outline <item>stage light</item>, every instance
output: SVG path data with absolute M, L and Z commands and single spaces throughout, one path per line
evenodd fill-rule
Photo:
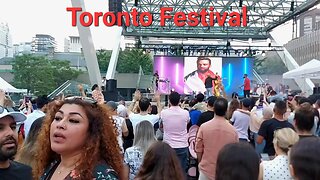
M 294 10 L 294 1 L 291 1 L 290 11 L 293 12 Z
M 227 57 L 227 50 L 223 50 L 223 55 L 224 53 Z
M 208 55 L 209 54 L 209 50 L 208 46 L 205 50 L 205 55 Z
M 142 43 L 140 39 L 139 38 L 136 44 L 136 48 L 140 49 L 142 47 Z
M 256 55 L 256 50 L 252 50 L 252 55 Z
M 227 39 L 226 47 L 230 47 L 231 45 L 230 41 L 228 40 Z
M 271 39 L 269 38 L 267 40 L 268 46 L 270 49 L 271 45 Z
M 240 0 L 239 5 L 239 7 L 242 7 L 243 4 L 243 0 Z
M 249 38 L 248 41 L 250 47 L 252 43 L 252 38 Z
M 244 50 L 243 52 L 243 56 L 247 56 L 248 54 L 247 55 L 247 50 Z
M 266 54 L 264 50 L 263 50 L 261 55 L 262 55 L 264 58 Z

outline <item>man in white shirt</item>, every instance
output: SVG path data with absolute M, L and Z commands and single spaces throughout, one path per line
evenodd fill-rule
M 36 100 L 37 109 L 34 110 L 31 114 L 27 115 L 27 118 L 25 122 L 24 123 L 25 140 L 27 138 L 29 131 L 34 121 L 39 118 L 45 116 L 45 113 L 43 112 L 46 105 L 47 103 L 48 105 L 49 100 L 46 95 L 42 95 L 44 96 L 39 96 Z
M 251 100 L 248 98 L 244 98 L 246 99 L 241 100 L 242 108 L 242 110 L 247 112 L 247 114 L 239 111 L 235 111 L 232 116 L 231 121 L 233 125 L 237 131 L 238 135 L 240 141 L 242 141 L 249 142 L 248 133 L 250 118 L 249 113 L 248 109 L 249 109 L 251 104 Z
M 158 94 L 155 95 L 154 99 L 155 99 L 157 103 L 158 113 L 157 115 L 149 114 L 149 110 L 151 109 L 151 104 L 148 98 L 141 98 L 141 96 L 140 92 L 136 92 L 134 98 L 133 102 L 131 104 L 128 109 L 128 115 L 131 122 L 132 122 L 133 130 L 135 133 L 135 128 L 138 123 L 145 120 L 150 121 L 153 126 L 157 123 L 158 123 L 160 118 L 159 116 L 160 111 L 161 113 L 160 95 Z M 136 105 L 137 101 L 139 103 L 138 106 L 140 110 L 140 112 L 138 113 L 133 113 L 132 111 Z

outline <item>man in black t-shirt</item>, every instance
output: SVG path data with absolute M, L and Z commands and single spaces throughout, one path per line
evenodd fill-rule
M 7 112 L 9 111 L 0 105 L 0 180 L 32 180 L 32 171 L 31 167 L 22 164 L 14 161 L 11 161 L 17 152 L 17 147 L 18 143 L 17 142 L 18 134 L 16 130 L 16 122 L 22 122 L 26 119 L 25 115 L 19 112 Z
M 257 142 L 259 144 L 260 144 L 265 140 L 266 140 L 266 144 L 263 151 L 264 153 L 268 153 L 269 156 L 274 156 L 275 154 L 275 150 L 273 145 L 274 131 L 278 130 L 279 129 L 288 127 L 294 129 L 293 125 L 286 120 L 282 119 L 287 109 L 287 106 L 285 101 L 280 100 L 275 103 L 274 112 L 274 118 L 267 120 L 262 123 L 258 133 Z
M 218 98 L 214 96 L 210 96 L 212 97 L 209 97 L 207 104 L 207 111 L 202 113 L 200 116 L 198 121 L 197 124 L 199 127 L 204 123 L 212 119 L 213 119 L 214 115 L 214 108 L 213 108 L 215 100 Z

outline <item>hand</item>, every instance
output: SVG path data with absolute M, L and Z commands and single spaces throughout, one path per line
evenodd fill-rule
M 223 84 L 220 84 L 220 87 L 221 91 L 224 91 L 225 89 Z
M 259 105 L 260 101 L 260 99 L 258 99 L 255 104 L 257 107 Z
M 154 98 L 154 99 L 156 102 L 160 102 L 161 97 L 160 99 L 160 93 L 158 92 L 156 92 Z
M 139 101 L 141 98 L 141 92 L 138 90 L 136 90 L 134 95 L 134 99 L 135 101 Z
M 83 88 L 82 84 L 80 84 L 77 86 L 80 92 L 84 91 L 83 90 Z
M 0 91 L 0 105 L 3 106 L 4 105 L 5 97 L 5 93 L 1 88 Z
M 0 89 L 0 100 L 4 100 L 5 98 L 5 94 L 4 90 Z
M 28 108 L 28 109 L 32 109 L 33 106 L 32 105 L 31 101 L 27 102 L 26 104 Z

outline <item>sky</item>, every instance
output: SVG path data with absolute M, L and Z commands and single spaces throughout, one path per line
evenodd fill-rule
M 8 23 L 14 44 L 22 42 L 30 42 L 35 35 L 36 34 L 48 34 L 54 37 L 58 44 L 58 50 L 63 52 L 64 38 L 72 35 L 77 37 L 78 33 L 77 28 L 71 26 L 71 13 L 66 11 L 66 7 L 71 7 L 71 0 L 0 0 L 0 22 L 4 22 Z M 113 49 L 115 38 L 115 29 L 113 28 L 102 25 L 98 27 L 91 26 L 91 31 L 94 44 L 96 49 Z M 108 11 L 108 0 L 84 0 L 87 11 L 93 12 L 97 11 L 106 12 Z M 290 23 L 287 23 L 275 29 L 273 34 L 276 36 L 284 43 L 290 40 L 292 31 Z
M 13 43 L 30 42 L 35 35 L 36 34 L 48 34 L 54 37 L 59 45 L 58 49 L 62 50 L 65 38 L 72 35 L 78 35 L 78 31 L 76 27 L 71 27 L 71 13 L 66 11 L 66 7 L 71 7 L 71 0 L 26 0 L 28 1 L 20 0 L 0 0 L 0 22 L 4 22 L 8 23 L 12 37 Z M 91 31 L 96 50 L 97 49 L 105 48 L 106 49 L 112 49 L 115 39 L 114 35 L 115 30 L 111 27 L 99 26 L 101 27 L 91 27 Z M 97 11 L 108 12 L 108 0 L 84 0 L 85 2 L 86 10 L 92 12 Z

